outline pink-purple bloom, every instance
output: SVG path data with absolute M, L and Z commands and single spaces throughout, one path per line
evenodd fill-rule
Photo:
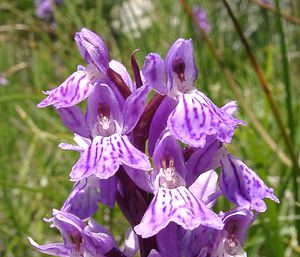
M 53 20 L 53 11 L 54 5 L 55 5 L 59 6 L 62 2 L 62 0 L 36 0 L 36 14 L 40 19 L 49 21 Z
M 74 133 L 75 144 L 62 143 L 58 146 L 64 150 L 71 150 L 79 152 L 79 158 L 71 170 L 70 179 L 75 183 L 71 192 L 59 211 L 53 210 L 52 225 L 60 230 L 64 242 L 45 245 L 39 245 L 30 238 L 30 243 L 40 252 L 60 256 L 116 256 L 134 256 L 139 248 L 141 256 L 171 256 L 175 257 L 186 256 L 210 257 L 215 256 L 246 256 L 243 246 L 248 230 L 258 213 L 266 210 L 265 198 L 279 202 L 273 192 L 247 165 L 227 151 L 225 144 L 230 144 L 236 128 L 245 123 L 233 116 L 237 109 L 237 104 L 234 100 L 219 108 L 203 93 L 196 88 L 198 72 L 195 62 L 192 41 L 180 38 L 173 43 L 164 60 L 158 53 L 148 53 L 141 71 L 132 53 L 131 58 L 134 80 L 132 80 L 124 65 L 118 61 L 110 60 L 108 50 L 102 39 L 90 30 L 84 28 L 74 36 L 80 52 L 87 66 L 81 66 L 58 87 L 46 92 L 47 97 L 39 103 L 38 107 L 54 106 L 64 125 Z M 92 219 L 100 203 L 112 207 L 117 203 L 132 228 L 125 242 L 125 249 L 121 251 L 110 232 L 98 224 Z M 236 207 L 230 211 L 216 213 L 214 207 L 221 195 Z M 151 88 L 157 93 L 147 102 Z M 86 109 L 82 110 L 78 105 L 82 101 L 86 101 Z
M 197 21 L 199 28 L 200 28 L 206 32 L 210 32 L 211 28 L 211 25 L 208 18 L 208 14 L 206 10 L 205 10 L 199 5 L 197 4 L 193 6 L 193 12 Z

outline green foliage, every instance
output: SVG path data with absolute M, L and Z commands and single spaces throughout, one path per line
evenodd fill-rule
M 47 108 L 40 110 L 35 105 L 44 97 L 40 91 L 55 87 L 59 84 L 83 62 L 73 39 L 74 33 L 83 27 L 87 27 L 99 34 L 109 47 L 111 58 L 121 60 L 127 67 L 130 73 L 130 54 L 137 48 L 141 49 L 136 55 L 141 67 L 147 52 L 157 52 L 164 56 L 172 42 L 179 37 L 192 37 L 194 45 L 197 64 L 199 68 L 198 88 L 206 93 L 220 106 L 235 97 L 221 68 L 215 60 L 205 42 L 179 3 L 172 0 L 134 1 L 124 10 L 125 1 L 93 0 L 65 0 L 62 6 L 56 7 L 54 13 L 55 25 L 40 20 L 36 17 L 33 1 L 15 1 L 1 0 L 0 5 L 0 73 L 7 77 L 9 85 L 0 87 L 0 221 L 0 256 L 42 256 L 30 247 L 26 237 L 31 236 L 39 243 L 60 240 L 60 236 L 41 220 L 50 215 L 52 208 L 60 208 L 73 185 L 68 179 L 70 169 L 78 157 L 76 153 L 58 150 L 57 145 L 63 141 L 72 142 L 72 134 L 64 128 L 54 110 Z M 270 185 L 274 188 L 277 195 L 281 195 L 281 206 L 268 202 L 269 207 L 266 213 L 260 215 L 250 232 L 246 247 L 249 256 L 298 256 L 300 252 L 296 237 L 295 221 L 300 215 L 293 210 L 296 205 L 292 182 L 287 176 L 295 177 L 289 166 L 282 162 L 278 156 L 255 128 L 245 109 L 240 109 L 238 116 L 248 122 L 248 127 L 238 130 L 234 138 L 234 149 L 229 149 L 236 155 L 240 157 Z M 278 22 L 273 14 L 248 1 L 237 0 L 230 3 L 260 65 L 263 69 L 288 131 L 293 131 L 293 143 L 295 152 L 299 154 L 299 121 L 296 110 L 300 109 L 299 62 L 299 27 L 282 20 Z M 257 78 L 239 38 L 221 1 L 203 1 L 198 2 L 208 11 L 212 28 L 210 35 L 215 47 L 221 54 L 226 66 L 233 75 L 242 92 L 242 97 L 237 102 L 247 102 L 249 107 L 280 150 L 288 155 L 285 144 Z M 101 223 L 110 227 L 114 235 L 122 242 L 124 229 L 128 226 L 117 207 L 112 210 L 102 206 L 95 218 Z M 292 113 L 294 118 L 292 125 L 286 121 L 286 74 L 288 68 L 290 97 L 293 105 L 289 107 L 288 113 Z M 288 0 L 282 8 L 296 16 L 296 8 L 287 9 L 297 4 L 297 0 Z M 281 55 L 282 43 L 287 50 Z M 137 4 L 142 8 L 140 12 L 136 11 Z M 189 1 L 190 6 L 197 1 Z M 289 60 L 289 65 L 282 66 Z M 225 206 L 221 200 L 220 206 Z

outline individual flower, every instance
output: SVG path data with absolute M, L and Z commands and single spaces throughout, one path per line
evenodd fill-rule
M 248 167 L 242 161 L 230 154 L 224 149 L 222 149 L 223 153 L 220 162 L 222 167 L 222 171 L 220 181 L 220 188 L 225 197 L 229 199 L 233 203 L 238 206 L 258 211 L 259 212 L 264 212 L 266 209 L 266 205 L 263 199 L 268 198 L 278 203 L 280 202 L 277 197 L 273 193 L 273 189 L 266 186 L 256 173 Z
M 7 79 L 4 75 L 0 73 L 0 86 L 7 86 L 8 84 L 8 80 Z
M 48 21 L 53 19 L 53 5 L 60 5 L 62 2 L 62 0 L 36 0 L 36 13 L 37 17 L 38 17 L 43 20 L 48 20 Z
M 93 175 L 89 177 L 76 182 L 70 194 L 63 205 L 60 211 L 67 212 L 73 214 L 83 220 L 88 218 L 92 216 L 98 209 L 98 205 L 100 202 L 109 206 L 109 207 L 113 207 L 115 202 L 117 190 L 117 182 L 116 177 L 112 177 L 108 179 L 104 180 L 100 179 Z M 91 142 L 90 140 L 75 134 L 74 140 L 78 145 L 72 145 L 65 143 L 61 143 L 59 146 L 61 149 L 78 151 L 81 155 L 86 150 Z M 70 119 L 68 119 L 63 122 L 68 122 L 76 127 L 76 121 L 80 123 L 80 119 L 73 121 Z M 68 113 L 60 116 L 65 117 L 72 114 L 72 113 L 69 109 L 74 110 L 74 107 L 68 109 Z M 75 110 L 79 110 L 76 107 Z M 65 109 L 61 109 L 60 111 L 64 110 Z
M 120 103 L 111 88 L 104 84 L 97 86 L 92 95 L 88 96 L 87 111 L 85 118 L 80 109 L 74 107 L 65 109 L 64 108 L 59 110 L 60 115 L 65 125 L 75 132 L 83 131 L 83 136 L 87 136 L 92 139 L 87 147 L 80 156 L 80 158 L 73 168 L 70 175 L 71 179 L 77 181 L 93 175 L 101 179 L 107 179 L 115 174 L 121 164 L 137 169 L 144 170 L 151 170 L 151 165 L 147 156 L 132 145 L 129 139 L 128 134 L 132 131 L 139 119 L 143 111 L 145 104 L 148 91 L 148 86 L 146 85 L 137 89 L 127 98 L 125 102 Z
M 196 4 L 193 7 L 193 12 L 196 19 L 199 27 L 206 32 L 210 32 L 211 28 L 211 26 L 208 19 L 208 15 L 206 11 L 200 5 Z
M 64 108 L 74 106 L 88 97 L 93 91 L 96 86 L 97 85 L 102 82 L 110 82 L 107 73 L 110 66 L 119 71 L 124 73 L 125 66 L 115 61 L 109 62 L 108 51 L 106 46 L 102 40 L 98 35 L 86 28 L 83 29 L 75 34 L 75 40 L 81 54 L 87 65 L 86 67 L 78 66 L 78 70 L 72 74 L 58 87 L 44 92 L 48 96 L 37 105 L 40 108 L 52 105 L 58 108 Z M 130 83 L 127 83 L 128 88 L 132 86 Z
M 187 231 L 185 235 L 182 243 L 183 247 L 182 254 L 187 257 L 197 256 L 206 257 L 212 256 L 235 257 L 245 257 L 247 256 L 245 252 L 242 247 L 246 239 L 247 233 L 251 225 L 255 219 L 253 213 L 246 209 L 235 209 L 220 215 L 224 223 L 224 227 L 223 230 L 215 230 L 215 229 L 202 226 L 192 231 Z
M 187 230 L 191 230 L 201 225 L 199 224 L 218 229 L 222 229 L 223 225 L 221 221 L 216 214 L 207 207 L 202 201 L 203 200 L 196 197 L 197 192 L 193 192 L 193 185 L 189 188 L 186 187 L 185 177 L 187 176 L 187 171 L 184 162 L 183 156 L 180 147 L 175 139 L 169 132 L 165 132 L 156 146 L 153 156 L 154 168 L 152 175 L 152 180 L 155 188 L 154 197 L 142 219 L 141 223 L 135 227 L 135 232 L 145 238 L 154 235 L 167 226 L 170 222 L 174 222 L 181 226 Z M 198 189 L 201 190 L 198 183 Z
M 233 113 L 237 108 L 235 102 L 230 102 L 222 108 L 218 108 L 208 97 L 194 87 L 194 83 L 198 74 L 197 68 L 194 61 L 193 48 L 191 40 L 178 39 L 170 48 L 164 62 L 158 54 L 151 53 L 147 56 L 142 71 L 146 82 L 159 93 L 170 97 L 174 100 L 165 99 L 169 104 L 162 103 L 153 119 L 150 129 L 149 144 L 151 153 L 161 131 L 155 130 L 156 125 L 152 125 L 161 122 L 160 130 L 167 127 L 176 138 L 184 143 L 194 147 L 204 147 L 207 136 L 211 135 L 223 143 L 230 143 L 235 129 L 240 125 L 245 123 L 233 117 Z M 163 117 L 168 119 L 157 121 L 162 115 L 159 113 L 164 113 Z M 166 107 L 166 105 L 172 105 L 172 107 Z M 160 108 L 166 108 L 166 111 L 162 110 Z
M 85 256 L 101 257 L 114 248 L 117 248 L 116 242 L 108 230 L 98 224 L 91 219 L 87 225 L 80 219 L 74 215 L 56 210 L 53 210 L 53 217 L 47 221 L 52 222 L 53 226 L 59 229 L 65 243 L 53 243 L 45 245 L 40 245 L 36 243 L 33 239 L 29 238 L 30 243 L 38 250 L 43 253 L 56 256 L 69 257 L 71 256 L 76 257 L 87 257 Z

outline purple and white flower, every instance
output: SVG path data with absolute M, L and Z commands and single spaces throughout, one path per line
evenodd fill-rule
M 200 5 L 196 4 L 193 7 L 193 12 L 197 21 L 199 28 L 200 28 L 206 32 L 209 33 L 211 29 L 211 25 L 208 19 L 208 15 L 207 11 L 203 9 Z
M 222 108 L 218 108 L 207 96 L 195 88 L 194 83 L 198 74 L 194 59 L 193 48 L 191 40 L 178 39 L 171 47 L 164 62 L 158 54 L 151 53 L 147 56 L 142 71 L 146 82 L 159 93 L 168 96 L 177 101 L 173 110 L 168 109 L 165 115 L 166 120 L 161 121 L 165 127 L 167 126 L 170 131 L 176 138 L 184 143 L 194 147 L 204 147 L 207 136 L 213 135 L 218 140 L 224 143 L 230 143 L 235 129 L 240 125 L 244 125 L 245 123 L 233 117 L 233 113 L 237 110 L 236 102 L 230 102 Z M 149 141 L 155 141 L 150 143 L 150 152 L 162 131 L 154 131 L 151 127 Z M 158 115 L 153 118 L 153 124 L 157 123 L 160 116 Z M 167 97 L 164 101 L 171 102 Z M 158 113 L 163 112 L 158 109 Z
M 40 245 L 36 243 L 33 239 L 29 238 L 30 243 L 38 250 L 43 253 L 51 255 L 65 257 L 75 256 L 81 257 L 88 256 L 101 257 L 112 249 L 118 247 L 114 239 L 108 230 L 103 227 L 99 225 L 94 221 L 90 220 L 88 226 L 80 219 L 74 215 L 56 210 L 53 210 L 53 217 L 48 220 L 55 227 L 59 229 L 64 241 L 63 243 L 53 243 L 45 245 Z
M 181 226 L 187 230 L 191 230 L 201 225 L 212 227 L 218 229 L 223 229 L 223 224 L 216 214 L 207 207 L 196 195 L 192 193 L 193 185 L 189 188 L 186 187 L 185 177 L 187 176 L 187 172 L 180 147 L 174 137 L 168 132 L 164 132 L 155 149 L 153 156 L 153 160 L 155 168 L 152 175 L 153 182 L 155 190 L 154 193 L 154 197 L 149 206 L 140 224 L 135 227 L 135 232 L 145 238 L 146 238 L 154 235 L 167 226 L 170 222 L 174 222 Z
M 225 197 L 226 197 L 233 203 L 238 206 L 249 209 L 255 210 L 259 212 L 264 212 L 266 209 L 266 205 L 263 200 L 264 198 L 268 198 L 278 203 L 280 202 L 277 197 L 273 193 L 273 189 L 268 187 L 264 183 L 255 172 L 248 167 L 241 161 L 229 153 L 223 148 L 223 155 L 220 161 L 222 168 L 220 183 L 220 188 Z

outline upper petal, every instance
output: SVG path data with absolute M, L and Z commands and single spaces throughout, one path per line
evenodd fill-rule
M 45 107 L 51 105 L 55 106 L 56 108 L 69 107 L 77 104 L 87 98 L 91 93 L 94 89 L 95 85 L 91 82 L 86 72 L 87 71 L 79 70 L 69 76 L 60 86 L 44 93 L 49 95 L 37 105 L 40 108 Z
M 163 130 L 165 130 L 167 126 L 167 122 L 169 115 L 173 110 L 175 107 L 177 103 L 175 100 L 169 97 L 166 97 L 159 106 L 155 113 L 151 122 L 149 133 L 148 148 L 149 154 L 152 155 L 156 144 Z
M 192 40 L 186 40 L 179 37 L 174 43 L 169 50 L 166 57 L 165 62 L 165 69 L 167 80 L 168 91 L 172 94 L 174 92 L 179 91 L 183 94 L 193 88 L 193 84 L 196 79 L 198 75 L 198 71 L 195 62 L 194 57 L 194 53 L 193 49 Z
M 102 73 L 105 73 L 108 67 L 108 51 L 106 46 L 103 41 L 97 34 L 86 28 L 82 28 L 81 31 L 76 33 L 75 36 L 75 40 L 78 46 L 80 52 L 82 56 L 88 64 L 90 63 L 94 63 L 99 69 Z
M 131 78 L 125 66 L 121 63 L 115 60 L 111 60 L 109 63 L 109 67 L 116 72 L 121 76 L 123 80 L 131 91 L 132 93 L 136 88 L 136 87 L 132 82 Z
M 146 56 L 144 64 L 142 69 L 142 73 L 144 77 L 146 83 L 150 85 L 157 92 L 162 95 L 166 95 L 167 93 L 167 88 L 165 83 L 165 79 L 164 62 L 160 55 L 155 53 L 151 53 Z
M 175 109 L 170 115 L 168 121 L 168 127 L 172 134 L 176 135 L 176 138 L 189 145 L 195 147 L 204 147 L 207 135 L 215 135 L 216 139 L 224 143 L 230 143 L 235 129 L 239 124 L 243 125 L 243 122 L 235 118 L 216 106 L 202 93 L 196 90 L 190 94 L 184 94 L 179 100 L 179 102 Z
M 124 124 L 122 134 L 127 134 L 132 131 L 138 122 L 145 108 L 147 97 L 150 90 L 150 87 L 146 84 L 139 88 L 134 91 L 133 92 L 126 100 L 123 109 Z
M 186 168 L 184 164 L 184 160 L 181 147 L 180 146 L 176 139 L 172 136 L 168 130 L 166 130 L 162 132 L 161 137 L 158 141 L 155 148 L 153 155 L 153 161 L 155 169 L 155 174 L 154 172 L 153 176 L 156 176 L 156 172 L 158 172 L 161 167 L 161 161 L 169 159 L 174 161 L 175 172 L 180 174 L 180 176 L 184 179 L 186 176 L 187 172 Z
M 87 105 L 86 122 L 91 131 L 97 122 L 98 122 L 100 113 L 98 111 L 105 108 L 109 119 L 116 121 L 118 126 L 122 128 L 123 120 L 121 109 L 121 104 L 116 97 L 113 91 L 108 85 L 104 84 L 100 84 L 95 88 L 94 92 L 88 97 Z
M 72 107 L 56 109 L 59 114 L 61 119 L 65 126 L 71 130 L 73 132 L 81 136 L 88 138 L 90 135 L 90 131 L 87 126 L 86 123 L 84 114 L 78 106 L 72 106 Z
M 145 238 L 150 237 L 158 233 L 162 229 L 166 227 L 171 221 L 173 221 L 187 230 L 191 230 L 197 227 L 201 224 L 212 228 L 221 229 L 223 228 L 223 224 L 220 218 L 214 213 L 206 207 L 203 203 L 198 201 L 193 194 L 183 187 L 179 187 L 175 189 L 164 189 L 160 188 L 150 204 L 140 224 L 135 227 L 135 232 Z
M 238 206 L 246 208 L 250 208 L 255 210 L 259 212 L 263 212 L 266 210 L 266 206 L 263 200 L 264 198 L 268 198 L 276 202 L 280 202 L 277 198 L 273 193 L 273 189 L 267 187 L 264 183 L 258 176 L 255 172 L 248 167 L 241 161 L 233 156 L 225 152 L 224 157 L 221 161 L 222 169 L 220 184 L 220 187 L 223 193 L 230 201 Z

